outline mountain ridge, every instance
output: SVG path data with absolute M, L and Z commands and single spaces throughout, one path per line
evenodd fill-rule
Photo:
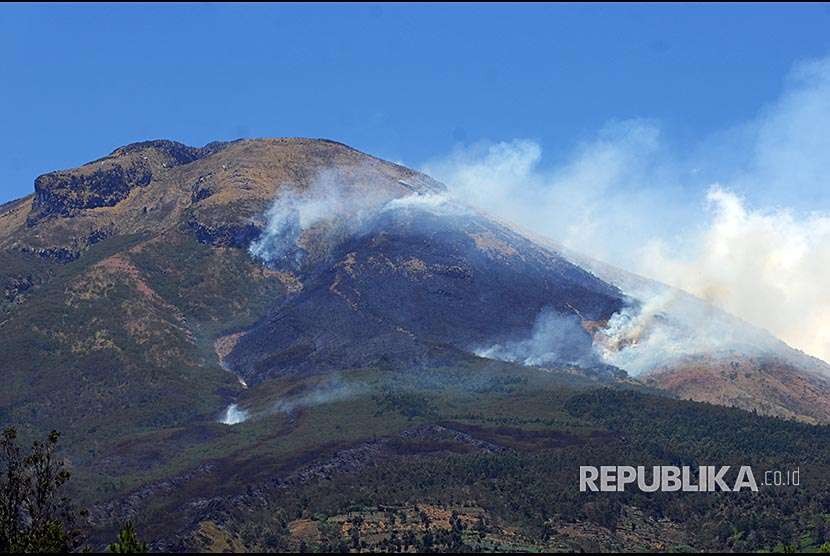
M 368 155 L 335 140 L 300 138 L 274 138 L 211 142 L 200 148 L 169 140 L 142 141 L 115 148 L 110 154 L 73 169 L 50 172 L 35 179 L 35 194 L 4 204 L 0 216 L 0 247 L 51 262 L 68 264 L 99 243 L 111 238 L 132 236 L 161 237 L 167 234 L 191 236 L 199 243 L 215 249 L 235 249 L 243 252 L 268 228 L 267 210 L 286 185 L 305 191 L 313 187 L 320 175 L 331 172 L 338 188 L 353 189 L 357 198 L 371 193 L 387 200 L 446 192 L 446 186 L 418 172 Z M 596 276 L 642 300 L 645 280 L 631 275 L 621 280 L 619 271 L 518 230 L 518 237 L 505 236 L 499 222 L 484 215 L 455 225 L 456 245 L 445 244 L 435 255 L 442 257 L 453 249 L 462 270 L 471 256 L 482 254 L 508 269 L 518 250 L 510 245 L 527 241 L 518 251 L 525 254 L 536 245 L 588 272 L 580 279 L 587 283 Z M 676 366 L 696 375 L 694 380 L 683 380 L 671 366 L 662 367 L 664 380 L 657 376 L 645 377 L 645 382 L 690 398 L 746 407 L 746 402 L 708 395 L 722 378 L 720 363 L 692 369 L 683 361 Z M 4 279 L 5 297 L 20 303 L 37 288 L 38 277 L 19 272 Z M 617 292 L 618 304 L 606 313 L 584 316 L 571 304 L 560 304 L 558 312 L 575 312 L 584 329 L 594 336 L 627 301 Z M 491 344 L 521 342 L 519 322 L 528 328 L 544 307 L 541 297 L 517 320 L 512 333 L 492 331 Z M 308 296 L 293 268 L 273 268 L 270 272 L 284 291 L 294 290 L 286 299 Z M 251 364 L 249 355 L 239 355 L 255 336 L 239 335 L 233 349 L 224 356 L 222 365 Z M 398 293 L 407 288 L 416 267 L 425 269 L 430 266 L 412 253 L 423 248 L 413 244 L 406 248 L 414 251 L 394 264 L 410 265 L 409 279 L 398 283 Z M 786 353 L 791 366 L 781 372 L 812 372 L 824 379 L 820 364 Z M 354 297 L 354 278 L 341 267 L 350 255 L 343 251 L 333 278 L 339 285 L 348 284 Z M 468 352 L 487 349 L 485 337 L 471 336 L 453 348 Z M 313 343 L 301 343 L 282 351 L 290 358 L 302 357 Z M 479 303 L 471 298 L 454 311 L 459 314 Z M 730 316 L 722 322 L 736 329 L 748 328 Z M 408 333 L 395 332 L 386 341 L 397 342 Z M 134 269 L 131 280 L 142 271 L 142 264 L 130 263 Z M 757 368 L 768 368 L 767 359 L 758 359 Z M 785 409 L 783 415 L 803 415 L 804 407 L 794 414 Z M 467 336 L 460 326 L 457 343 Z M 112 263 L 110 273 L 126 266 Z M 379 274 L 373 279 L 379 283 L 389 278 Z M 828 413 L 823 408 L 816 413 L 826 420 Z M 361 288 L 374 288 L 371 281 L 363 282 Z M 505 288 L 511 280 L 502 280 L 497 288 Z M 338 290 L 332 281 L 328 282 L 329 292 Z M 482 315 L 469 314 L 468 323 Z M 399 329 L 408 330 L 412 325 L 398 324 Z M 337 365 L 337 356 L 324 365 Z M 689 389 L 691 383 L 700 385 L 700 390 Z M 412 227 L 401 238 L 416 233 Z M 310 244 L 320 248 L 319 237 Z M 429 310 L 439 315 L 438 304 Z M 382 357 L 382 342 L 375 348 Z M 344 313 L 344 323 L 354 317 Z M 368 241 L 376 243 L 382 234 Z M 702 379 L 710 371 L 710 381 Z M 442 318 L 455 318 L 451 312 Z M 315 234 L 304 232 L 306 239 Z

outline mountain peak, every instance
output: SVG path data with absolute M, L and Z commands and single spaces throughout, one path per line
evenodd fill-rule
M 209 155 L 226 146 L 230 142 L 214 142 L 210 143 L 204 147 L 193 147 L 176 141 L 164 139 L 157 139 L 131 143 L 116 149 L 107 157 L 96 162 L 110 158 L 127 156 L 138 153 L 145 154 L 148 152 L 156 152 L 165 156 L 176 165 L 189 163 Z
M 343 186 L 375 189 L 391 197 L 443 190 L 443 185 L 416 171 L 372 156 L 337 141 L 307 138 L 265 138 L 212 142 L 198 148 L 165 138 L 131 143 L 117 148 L 108 155 L 74 168 L 49 172 L 35 178 L 33 199 L 7 205 L 14 208 L 0 214 L 0 244 L 17 246 L 25 250 L 52 252 L 56 249 L 72 251 L 73 256 L 62 260 L 71 260 L 89 245 L 88 237 L 128 233 L 151 233 L 182 224 L 202 241 L 215 245 L 243 246 L 258 234 L 265 212 L 281 187 L 292 187 L 303 190 L 325 175 Z

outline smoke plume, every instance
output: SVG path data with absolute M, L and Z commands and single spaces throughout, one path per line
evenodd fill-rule
M 301 264 L 310 249 L 315 248 L 324 250 L 353 235 L 370 232 L 378 223 L 379 218 L 386 216 L 401 217 L 420 212 L 426 212 L 438 215 L 462 214 L 466 209 L 450 200 L 447 194 L 434 192 L 412 193 L 397 198 L 378 187 L 365 183 L 348 183 L 342 180 L 333 172 L 323 172 L 306 188 L 302 189 L 293 184 L 283 184 L 266 215 L 266 225 L 260 238 L 249 245 L 249 251 L 252 256 L 267 263 L 278 265 L 297 266 Z
M 347 383 L 334 377 L 303 393 L 283 398 L 277 401 L 271 408 L 268 413 L 292 413 L 297 410 L 354 398 L 366 392 L 368 388 L 362 385 Z
M 219 420 L 220 423 L 228 425 L 235 425 L 247 421 L 250 416 L 248 410 L 240 409 L 236 403 L 231 403 L 225 410 Z
M 803 351 L 830 361 L 830 210 L 826 190 L 830 167 L 830 58 L 798 64 L 788 78 L 779 100 L 761 109 L 755 119 L 718 132 L 697 144 L 675 149 L 658 122 L 645 119 L 610 122 L 590 140 L 577 145 L 561 163 L 545 167 L 541 147 L 533 141 L 519 140 L 459 147 L 448 156 L 426 163 L 424 170 L 447 184 L 453 194 L 464 201 L 534 233 L 552 238 L 567 248 L 688 291 L 773 334 Z M 695 311 L 680 318 L 692 332 L 682 349 L 729 349 L 734 339 L 709 326 Z M 666 299 L 647 299 L 640 305 L 643 315 L 622 314 L 610 324 L 612 335 L 634 335 L 637 326 Z M 682 329 L 656 331 L 653 319 L 648 341 L 657 352 L 670 357 L 681 345 Z M 646 360 L 630 360 L 628 367 L 645 368 Z M 614 352 L 632 357 L 643 350 Z
M 334 172 L 323 172 L 307 188 L 301 189 L 295 184 L 283 184 L 278 195 L 273 202 L 266 215 L 267 224 L 260 238 L 250 245 L 249 250 L 254 257 L 270 263 L 299 264 L 306 253 L 300 241 L 304 232 L 314 228 L 319 229 L 323 242 L 330 242 L 354 233 L 362 227 L 368 219 L 388 201 L 377 188 L 363 188 L 359 189 L 342 182 Z
M 540 312 L 528 338 L 500 343 L 487 347 L 474 350 L 475 354 L 482 357 L 534 366 L 563 365 L 588 366 L 595 363 L 591 338 L 581 326 L 578 318 L 574 315 L 564 315 L 548 310 Z

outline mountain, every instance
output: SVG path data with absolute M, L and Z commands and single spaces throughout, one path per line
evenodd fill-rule
M 312 243 L 301 266 L 264 264 L 246 251 L 267 226 L 267 211 L 283 186 L 305 191 L 325 175 L 340 195 L 375 196 L 378 203 L 443 190 L 443 186 L 422 175 L 329 141 L 281 139 L 214 144 L 198 149 L 163 140 L 132 144 L 74 170 L 55 172 L 36 178 L 34 196 L 9 204 L 0 218 L 4 295 L 2 327 L 4 374 L 21 387 L 8 391 L 2 405 L 13 417 L 32 415 L 45 426 L 66 428 L 65 416 L 73 416 L 69 427 L 80 432 L 100 427 L 101 418 L 117 410 L 119 418 L 106 423 L 119 428 L 127 420 L 141 427 L 205 419 L 241 388 L 227 367 L 252 384 L 279 373 L 368 366 L 383 362 L 396 366 L 446 363 L 470 357 L 473 346 L 525 334 L 542 308 L 572 316 L 584 351 L 591 341 L 578 322 L 608 318 L 623 305 L 619 292 L 578 267 L 498 226 L 469 216 L 394 219 L 341 241 L 315 228 L 303 231 L 301 241 Z
M 645 461 L 700 461 L 712 455 L 739 458 L 746 439 L 737 430 L 758 429 L 783 451 L 753 446 L 750 457 L 787 464 L 782 454 L 809 454 L 813 461 L 830 461 L 821 448 L 827 429 L 672 399 L 686 397 L 814 422 L 828 421 L 822 364 L 694 298 L 654 305 L 659 297 L 559 247 L 547 244 L 451 199 L 444 185 L 419 172 L 375 158 L 330 140 L 270 139 L 212 143 L 198 149 L 170 141 L 136 142 L 77 168 L 38 176 L 33 195 L 0 206 L 0 372 L 0 425 L 15 425 L 29 438 L 54 428 L 62 431 L 76 494 L 90 509 L 90 535 L 101 542 L 127 518 L 148 532 L 153 548 L 184 550 L 335 548 L 363 533 L 367 548 L 398 541 L 487 549 L 664 549 L 671 546 L 724 547 L 717 531 L 697 532 L 681 506 L 627 498 L 585 503 L 573 490 L 573 472 L 582 461 L 621 461 L 633 454 Z M 682 359 L 665 358 L 664 338 L 689 340 Z M 722 518 L 715 507 L 703 504 L 693 514 L 711 524 Z M 781 539 L 766 530 L 745 547 L 770 547 Z M 727 329 L 733 342 L 712 347 L 707 341 Z M 806 472 L 824 489 L 825 469 L 818 465 Z M 656 429 L 666 443 L 660 448 L 649 438 Z M 617 523 L 641 532 L 631 535 L 617 532 Z M 801 514 L 785 518 L 787 524 L 805 522 Z M 630 377 L 650 363 L 643 380 Z M 715 328 L 699 328 L 702 313 Z M 688 330 L 706 330 L 698 343 Z M 723 422 L 734 423 L 735 431 L 719 431 Z

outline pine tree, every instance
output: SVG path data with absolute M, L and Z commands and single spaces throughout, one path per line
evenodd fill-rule
M 109 545 L 107 552 L 128 554 L 133 553 L 147 553 L 148 549 L 146 543 L 140 541 L 131 522 L 127 522 L 120 531 L 116 542 Z

